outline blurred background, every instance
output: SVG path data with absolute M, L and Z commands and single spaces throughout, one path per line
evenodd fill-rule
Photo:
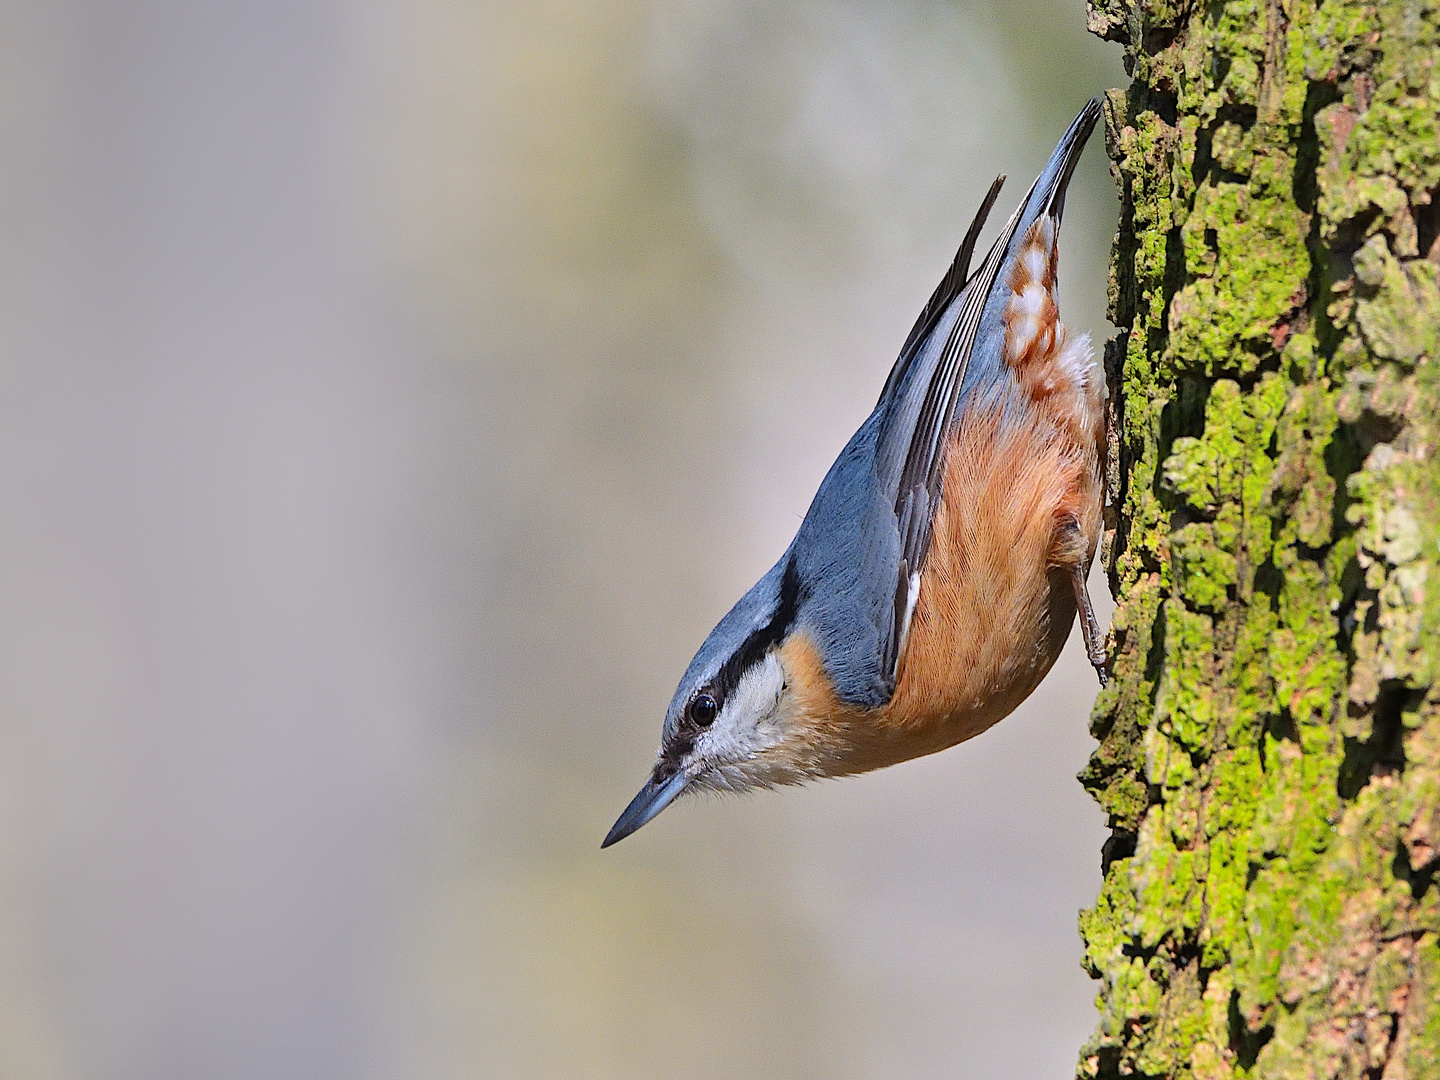
M 1040 691 L 998 729 L 953 751 L 863 778 L 747 799 L 685 801 L 603 856 L 598 841 L 645 777 L 674 684 L 704 633 L 786 546 L 828 464 L 871 407 L 895 353 L 997 171 L 1012 176 L 994 218 L 1003 221 L 1086 96 L 1122 81 L 1118 51 L 1085 35 L 1082 0 L 409 0 L 93 3 L 10 1 L 0 37 L 0 1076 L 23 1078 L 1065 1078 L 1094 1019 L 1074 919 L 1098 888 L 1103 817 L 1074 780 L 1092 745 L 1085 728 L 1096 685 L 1076 639 Z M 1073 185 L 1061 249 L 1065 321 L 1103 340 L 1104 262 L 1117 208 L 1098 139 Z

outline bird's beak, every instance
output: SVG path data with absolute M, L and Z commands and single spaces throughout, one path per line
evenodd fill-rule
M 603 841 L 601 847 L 606 848 L 630 835 L 654 818 L 681 793 L 689 779 L 684 771 L 679 771 L 663 781 L 653 778 L 646 783 L 620 816 Z

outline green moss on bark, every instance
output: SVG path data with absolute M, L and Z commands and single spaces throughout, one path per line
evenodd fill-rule
M 1118 604 L 1113 633 L 1114 680 L 1098 699 L 1091 729 L 1101 743 L 1081 779 L 1111 817 L 1103 890 L 1081 921 L 1086 969 L 1101 982 L 1099 1028 L 1080 1055 L 1080 1076 L 1440 1078 L 1440 574 L 1440 4 L 1435 0 L 1216 0 L 1210 3 L 1091 0 L 1090 29 L 1125 46 L 1132 86 L 1107 98 L 1106 142 L 1122 191 L 1122 215 L 1112 261 L 1110 302 L 1121 335 L 1106 351 L 1114 405 L 1110 529 L 1103 548 Z

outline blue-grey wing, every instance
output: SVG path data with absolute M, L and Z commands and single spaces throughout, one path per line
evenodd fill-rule
M 881 662 L 893 625 L 893 593 L 890 586 L 900 559 L 900 544 L 891 494 L 877 482 L 876 453 L 883 412 L 878 406 L 849 442 L 823 480 L 788 554 L 803 588 L 798 599 L 798 622 L 813 637 L 838 696 L 848 703 L 867 708 L 884 704 L 893 693 L 893 672 Z

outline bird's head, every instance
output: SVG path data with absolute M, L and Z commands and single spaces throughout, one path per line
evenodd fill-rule
M 803 635 L 795 632 L 797 588 L 784 559 L 715 627 L 685 672 L 668 709 L 656 763 L 647 782 L 618 819 L 601 846 L 607 847 L 641 828 L 685 791 L 736 792 L 802 782 L 814 775 L 807 719 L 813 708 L 807 688 L 814 679 L 799 660 L 811 651 L 803 648 Z

